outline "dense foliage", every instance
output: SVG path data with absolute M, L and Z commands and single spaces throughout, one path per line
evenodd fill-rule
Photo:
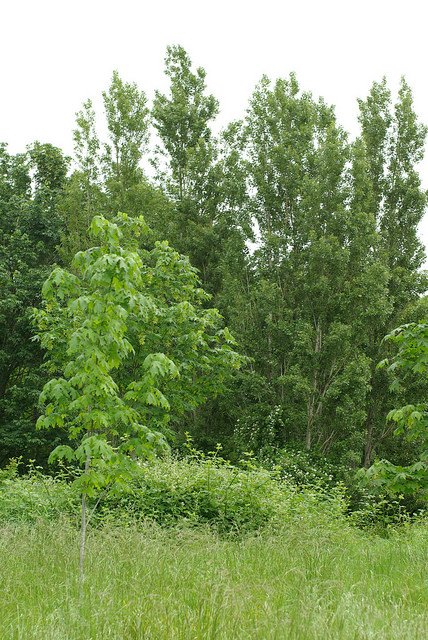
M 60 438 L 60 433 L 45 435 L 35 430 L 39 394 L 47 378 L 43 365 L 43 353 L 38 343 L 32 340 L 35 332 L 31 322 L 31 308 L 40 305 L 42 285 L 52 269 L 52 262 L 59 260 L 58 247 L 60 242 L 61 220 L 58 208 L 66 189 L 67 160 L 60 151 L 51 145 L 36 143 L 25 153 L 12 156 L 7 153 L 6 145 L 0 145 L 0 439 L 1 443 L 0 464 L 4 465 L 10 457 L 22 455 L 28 458 L 46 459 L 52 447 Z
M 335 475 L 325 469 L 353 469 L 370 466 L 376 457 L 387 458 L 396 469 L 425 464 L 426 435 L 407 439 L 403 427 L 395 436 L 388 415 L 394 406 L 414 407 L 412 425 L 423 423 L 428 380 L 413 370 L 391 389 L 393 371 L 376 367 L 382 359 L 395 357 L 396 343 L 381 339 L 399 325 L 426 321 L 426 275 L 421 269 L 425 255 L 416 230 L 425 212 L 427 194 L 422 187 L 416 166 L 423 159 L 426 130 L 414 113 L 411 90 L 403 78 L 395 101 L 384 79 L 374 83 L 366 99 L 359 100 L 360 135 L 352 142 L 336 118 L 334 108 L 301 89 L 294 75 L 273 82 L 264 76 L 253 93 L 245 117 L 214 136 L 212 128 L 220 104 L 207 90 L 205 70 L 195 68 L 182 46 L 168 47 L 165 72 L 170 82 L 169 92 L 155 94 L 152 105 L 143 90 L 113 74 L 110 86 L 103 94 L 108 140 L 99 139 L 92 102 L 88 99 L 76 116 L 74 164 L 52 145 L 35 142 L 25 153 L 10 156 L 4 144 L 0 147 L 0 465 L 19 455 L 45 464 L 53 447 L 73 458 L 79 442 L 67 443 L 69 432 L 104 438 L 115 451 L 127 441 L 130 423 L 161 432 L 177 447 L 188 430 L 201 448 L 208 450 L 221 440 L 227 456 L 236 461 L 247 450 L 292 474 L 287 455 L 320 477 Z M 43 397 L 51 408 L 42 420 L 56 429 L 38 431 L 35 426 L 42 412 L 38 396 L 52 375 Z M 131 270 L 147 296 L 135 306 L 135 290 L 124 304 Z M 122 258 L 130 267 L 115 281 L 113 271 Z M 71 378 L 86 375 L 88 385 L 71 389 Z M 143 215 L 146 225 L 137 234 L 130 221 Z M 30 316 L 35 307 L 42 341 L 33 340 L 37 330 Z M 92 388 L 89 379 L 103 359 L 105 365 Z M 120 226 L 125 245 L 113 247 L 113 237 Z M 95 249 L 90 226 L 99 228 L 100 246 Z

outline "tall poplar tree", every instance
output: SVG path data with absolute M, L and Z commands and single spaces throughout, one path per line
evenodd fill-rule
M 214 96 L 206 91 L 206 73 L 201 67 L 193 71 L 190 57 L 181 46 L 167 47 L 165 74 L 170 78 L 170 94 L 166 95 L 156 92 L 152 113 L 153 121 L 162 145 L 158 150 L 157 161 L 158 176 L 164 188 L 175 204 L 175 229 L 169 229 L 174 246 L 190 257 L 191 263 L 198 268 L 204 288 L 216 297 L 220 293 L 226 268 L 225 254 L 235 253 L 229 257 L 234 260 L 244 252 L 245 223 L 242 217 L 241 203 L 245 193 L 245 179 L 240 172 L 232 128 L 223 135 L 220 143 L 214 137 L 211 130 L 211 124 L 218 112 L 219 106 Z
M 147 179 L 142 167 L 142 160 L 148 152 L 150 115 L 145 92 L 139 89 L 136 83 L 126 83 L 120 77 L 117 71 L 114 71 L 109 89 L 103 93 L 104 106 L 110 143 L 104 144 L 104 154 L 103 159 L 105 200 L 101 209 L 108 217 L 115 216 L 120 210 L 134 216 L 143 215 L 150 225 L 157 240 L 165 239 L 165 231 L 170 224 L 170 204 L 168 198 Z
M 139 90 L 135 83 L 126 83 L 120 77 L 117 71 L 114 71 L 110 87 L 107 92 L 103 92 L 104 104 L 110 142 L 105 145 L 105 158 L 106 178 L 114 183 L 119 191 L 118 198 L 123 198 L 126 191 L 136 183 L 141 178 L 141 170 L 139 164 L 148 144 L 149 114 L 145 92 Z
M 89 231 L 92 219 L 96 211 L 102 210 L 105 200 L 102 190 L 101 163 L 101 144 L 96 129 L 96 116 L 91 100 L 87 100 L 80 111 L 76 113 L 76 127 L 73 132 L 74 152 L 76 169 L 71 176 L 63 197 L 60 208 L 63 221 L 63 231 L 59 250 L 64 264 L 70 264 L 73 257 L 77 251 L 89 248 L 90 244 Z
M 252 195 L 252 210 L 260 231 L 260 247 L 255 254 L 258 285 L 251 291 L 253 324 L 259 344 L 255 351 L 256 366 L 276 391 L 278 404 L 282 405 L 283 431 L 279 436 L 280 441 L 288 440 L 303 441 L 308 451 L 315 445 L 325 452 L 346 447 L 348 451 L 358 451 L 362 445 L 362 428 L 365 418 L 364 405 L 370 378 L 369 360 L 360 344 L 360 334 L 367 317 L 376 314 L 377 303 L 385 296 L 385 275 L 383 267 L 371 249 L 376 233 L 375 219 L 362 209 L 357 220 L 349 208 L 349 190 L 346 171 L 350 151 L 345 132 L 337 125 L 333 109 L 320 100 L 316 103 L 311 94 L 301 92 L 294 74 L 273 84 L 264 76 L 251 99 L 246 128 L 248 165 Z
M 353 148 L 353 190 L 352 211 L 357 212 L 363 210 L 370 212 L 375 221 L 378 238 L 373 247 L 387 275 L 387 304 L 381 305 L 382 313 L 373 324 L 367 325 L 366 352 L 371 361 L 371 391 L 368 397 L 363 462 L 367 467 L 371 462 L 374 452 L 391 431 L 385 420 L 391 402 L 387 370 L 376 370 L 376 365 L 385 355 L 386 345 L 381 343 L 383 336 L 404 320 L 412 320 L 412 305 L 416 308 L 420 295 L 427 290 L 427 276 L 420 270 L 425 258 L 423 247 L 418 237 L 418 226 L 426 210 L 427 194 L 422 188 L 416 165 L 423 159 L 427 128 L 419 123 L 413 108 L 412 92 L 403 77 L 395 106 L 385 78 L 379 83 L 374 82 L 366 100 L 359 100 L 361 133 Z

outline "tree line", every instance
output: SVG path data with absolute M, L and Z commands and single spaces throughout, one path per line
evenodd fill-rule
M 15 455 L 44 462 L 52 448 L 68 440 L 60 427 L 49 431 L 37 430 L 40 391 L 54 373 L 45 351 L 61 348 L 61 331 L 37 340 L 33 308 L 39 309 L 38 323 L 49 310 L 49 301 L 42 303 L 42 286 L 58 266 L 76 273 L 75 254 L 92 249 L 90 227 L 96 215 L 107 221 L 143 216 L 148 230 L 129 239 L 145 259 L 142 280 L 160 312 L 147 311 L 143 321 L 146 344 L 141 343 L 141 325 L 132 323 L 135 357 L 121 370 L 118 394 L 124 396 L 149 352 L 160 351 L 183 369 L 180 381 L 172 376 L 164 391 L 169 406 L 167 420 L 160 403 L 149 402 L 144 417 L 178 444 L 188 431 L 201 447 L 212 447 L 219 440 L 233 459 L 244 451 L 289 446 L 321 454 L 340 464 L 369 466 L 376 457 L 386 457 L 401 465 L 414 458 L 420 442 L 392 437 L 393 426 L 385 419 L 393 406 L 420 402 L 427 390 L 425 382 L 411 375 L 391 392 L 391 370 L 376 365 L 394 353 L 394 345 L 381 339 L 402 323 L 423 321 L 427 314 L 427 276 L 421 269 L 426 256 L 416 231 L 425 211 L 427 197 L 416 167 L 423 157 L 427 128 L 419 122 L 413 108 L 411 89 L 403 78 L 397 96 L 393 97 L 385 79 L 373 84 L 366 99 L 358 100 L 360 133 L 353 142 L 337 121 L 333 107 L 301 89 L 294 74 L 274 82 L 264 75 L 253 93 L 245 116 L 214 135 L 213 126 L 220 104 L 207 88 L 205 70 L 196 68 L 181 45 L 168 47 L 164 70 L 170 81 L 169 93 L 156 92 L 151 107 L 144 91 L 113 73 L 110 86 L 103 94 L 108 140 L 100 141 L 93 103 L 88 99 L 76 115 L 73 160 L 51 144 L 33 143 L 23 154 L 9 155 L 6 144 L 0 145 L 0 465 Z

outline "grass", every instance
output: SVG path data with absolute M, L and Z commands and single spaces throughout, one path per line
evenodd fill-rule
M 337 520 L 309 512 L 305 515 L 299 514 L 282 528 L 269 529 L 239 537 L 220 535 L 208 527 L 175 526 L 166 528 L 151 524 L 93 529 L 89 534 L 84 595 L 79 599 L 78 578 L 78 535 L 75 527 L 70 520 L 7 524 L 0 530 L 0 640 L 7 640 L 257 640 L 366 640 L 422 640 L 428 637 L 428 525 L 424 521 L 388 538 L 372 537 Z

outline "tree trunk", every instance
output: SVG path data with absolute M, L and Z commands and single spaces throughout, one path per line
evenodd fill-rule
M 81 523 L 80 548 L 79 580 L 79 591 L 80 595 L 83 595 L 84 571 L 85 545 L 86 541 L 87 521 L 86 513 L 87 509 L 87 495 L 84 493 L 82 496 Z M 87 455 L 85 463 L 85 473 L 86 475 L 89 471 L 90 458 Z
M 374 449 L 373 438 L 373 425 L 371 413 L 370 411 L 367 418 L 366 429 L 366 438 L 363 450 L 363 464 L 366 469 L 370 466 L 373 453 Z
M 310 451 L 312 442 L 312 432 L 314 423 L 315 411 L 315 397 L 317 382 L 317 372 L 315 372 L 313 380 L 313 387 L 309 403 L 308 404 L 308 417 L 307 424 L 305 441 L 305 445 L 306 451 Z
M 310 452 L 312 441 L 312 433 L 315 417 L 319 411 L 320 405 L 315 411 L 316 400 L 319 393 L 318 384 L 319 372 L 317 368 L 314 369 L 312 381 L 312 389 L 308 405 L 308 416 L 306 432 L 305 445 L 306 450 Z M 320 353 L 322 348 L 322 333 L 320 320 L 317 322 L 314 317 L 316 333 L 314 352 L 316 354 Z

